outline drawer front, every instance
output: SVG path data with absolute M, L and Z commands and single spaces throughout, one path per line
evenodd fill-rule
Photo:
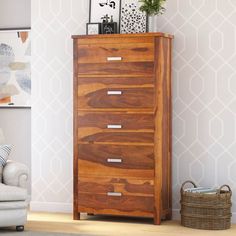
M 79 201 L 78 202 L 78 212 L 85 212 L 97 214 L 117 215 L 126 216 L 136 216 L 149 217 L 153 217 L 154 213 L 154 198 L 152 197 L 129 196 L 113 197 L 105 195 L 95 195 L 87 193 L 79 193 L 78 196 Z
M 145 146 L 134 146 L 112 145 L 92 145 L 88 144 L 86 145 L 79 145 L 78 150 L 79 155 L 78 158 L 79 172 L 79 176 L 89 175 L 92 176 L 105 176 L 124 177 L 147 178 L 154 178 L 154 152 L 153 147 Z
M 97 131 L 99 130 L 103 130 L 104 132 L 123 131 L 129 131 L 133 130 L 136 132 L 153 132 L 154 130 L 154 115 L 152 114 L 141 114 L 143 113 L 137 114 L 128 114 L 120 112 L 83 112 L 79 111 L 78 114 L 78 123 L 79 129 L 84 130 L 85 128 L 90 130 L 92 129 Z
M 153 81 L 152 77 L 143 78 L 124 78 L 120 79 L 116 77 L 117 78 L 79 78 L 78 83 L 78 109 L 103 108 L 101 109 L 110 108 L 154 108 L 154 88 Z
M 125 43 L 121 44 L 107 44 L 101 45 L 97 44 L 87 45 L 79 45 L 78 48 L 78 62 L 81 63 L 105 63 L 118 62 L 116 63 L 123 62 L 137 62 L 141 61 L 143 62 L 150 61 L 154 61 L 154 44 L 152 43 L 140 43 L 132 44 Z
M 110 75 L 121 75 L 146 76 L 152 76 L 154 73 L 154 62 L 118 62 L 120 63 L 115 62 L 111 62 L 109 63 L 84 63 L 78 64 L 78 74 L 79 76 L 88 75 L 105 75 L 103 76 Z
M 152 215 L 154 208 L 153 189 L 153 180 L 132 180 L 113 178 L 115 179 L 103 178 L 79 178 L 79 183 L 78 187 L 79 191 L 78 198 L 79 199 L 78 206 L 78 212 L 87 212 L 105 214 L 132 215 Z
M 154 42 L 154 37 L 150 35 L 151 36 L 139 37 L 132 37 L 135 35 L 128 35 L 128 34 L 124 36 L 125 35 L 120 35 L 116 34 L 118 35 L 102 35 L 102 37 L 100 37 L 101 35 L 98 37 L 90 37 L 89 35 L 89 41 L 87 37 L 86 38 L 82 38 L 76 39 L 78 45 L 102 45 L 111 44 L 115 45 L 120 44 L 132 44 L 134 45 L 139 44 L 143 44 L 148 43 L 153 44 Z
M 154 141 L 154 136 L 153 115 L 141 114 L 137 114 L 111 113 L 87 113 L 79 112 L 78 117 L 78 141 L 83 142 L 94 143 L 99 142 L 112 143 L 116 142 L 121 143 L 147 143 L 152 144 Z
M 113 131 L 109 130 L 109 132 L 104 132 L 103 130 L 89 129 L 83 129 L 83 131 L 80 127 L 78 130 L 78 140 L 79 144 L 93 143 L 98 144 L 98 143 L 111 144 L 128 144 L 139 145 L 137 144 L 144 145 L 153 145 L 154 140 L 154 136 L 153 132 L 146 132 L 138 133 L 134 131 L 128 132 L 117 131 Z
M 79 142 L 116 142 L 122 143 L 126 142 L 131 143 L 154 143 L 154 129 L 153 114 L 135 114 L 113 113 L 87 113 L 79 112 L 78 117 L 78 138 Z
M 153 180 L 149 179 L 145 179 L 123 178 L 113 178 L 103 177 L 105 178 L 99 177 L 100 178 L 94 177 L 83 177 L 81 176 L 77 179 L 79 179 L 78 184 L 78 188 L 80 193 L 90 193 L 94 195 L 99 194 L 99 195 L 114 196 L 145 196 L 152 197 L 154 194 L 154 185 Z

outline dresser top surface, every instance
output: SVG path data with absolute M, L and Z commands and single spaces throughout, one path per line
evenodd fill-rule
M 157 32 L 156 33 L 152 32 L 153 33 L 145 33 L 127 34 L 108 34 L 90 35 L 72 35 L 72 38 L 75 39 L 89 39 L 94 38 L 98 39 L 113 38 L 125 38 L 148 37 L 163 37 L 172 39 L 175 37 L 172 35 L 167 33 Z

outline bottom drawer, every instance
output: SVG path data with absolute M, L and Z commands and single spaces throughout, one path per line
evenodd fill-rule
M 99 194 L 95 195 L 91 193 L 79 193 L 78 197 L 79 201 L 78 208 L 78 212 L 87 212 L 97 214 L 109 214 L 113 215 L 134 216 L 143 216 L 143 217 L 147 216 L 151 217 L 153 216 L 154 206 L 153 201 L 154 203 L 153 197 L 135 196 L 111 196 Z
M 117 215 L 138 216 L 153 216 L 154 206 L 154 197 L 153 180 L 140 180 L 134 179 L 114 178 L 110 178 L 102 177 L 98 178 L 80 177 L 78 184 L 78 212 L 86 212 L 100 214 L 113 214 Z

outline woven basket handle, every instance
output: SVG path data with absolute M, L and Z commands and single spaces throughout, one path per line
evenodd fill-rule
M 187 180 L 189 181 L 185 181 L 182 185 L 181 188 L 181 192 L 185 191 L 184 190 L 184 186 L 188 183 L 192 184 L 194 187 L 195 189 L 197 186 L 193 181 Z
M 218 193 L 220 193 L 221 190 L 225 187 L 227 187 L 229 191 L 229 193 L 232 193 L 230 186 L 225 184 L 226 185 L 222 185 L 219 189 Z

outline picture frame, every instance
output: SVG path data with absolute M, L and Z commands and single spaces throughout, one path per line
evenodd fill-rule
M 111 23 L 102 23 L 101 26 L 101 34 L 114 34 L 118 33 L 117 28 L 117 23 L 115 22 Z
M 17 108 L 31 108 L 31 28 L 5 28 L 0 30 L 0 108 L 8 108 L 12 107 Z
M 120 30 L 120 18 L 121 4 L 121 0 L 90 0 L 89 15 L 89 22 L 92 23 L 97 22 L 101 22 L 102 24 L 102 18 L 107 14 L 110 20 L 112 15 L 113 17 L 113 22 L 116 22 L 117 24 L 117 32 L 121 31 Z
M 120 34 L 127 34 L 140 33 L 144 33 L 148 32 L 148 17 L 146 13 L 140 11 L 140 9 L 141 3 L 137 0 L 122 0 L 122 3 L 120 13 Z
M 87 35 L 93 35 L 100 34 L 101 32 L 101 23 L 87 23 L 86 26 L 86 31 Z

